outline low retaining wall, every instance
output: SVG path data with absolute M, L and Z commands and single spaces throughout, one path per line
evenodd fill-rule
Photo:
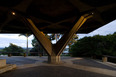
M 3 67 L 7 66 L 6 65 L 6 59 L 0 59 L 0 68 Z
M 16 65 L 14 64 L 8 64 L 4 67 L 0 68 L 0 74 L 1 74 L 8 71 L 12 70 L 16 68 Z
M 16 66 L 15 64 L 6 64 L 6 59 L 0 59 L 0 74 L 1 74 L 8 71 L 12 70 L 17 67 Z

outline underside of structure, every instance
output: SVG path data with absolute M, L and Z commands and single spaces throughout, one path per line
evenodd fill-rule
M 110 22 L 116 19 L 116 0 L 0 0 L 0 33 L 33 33 L 37 39 L 41 44 L 47 52 L 49 56 L 49 58 L 48 58 L 51 63 L 56 63 L 60 62 L 60 55 L 67 44 L 75 33 L 88 33 Z M 44 35 L 43 33 L 61 33 L 65 35 L 57 42 L 57 43 L 53 45 Z

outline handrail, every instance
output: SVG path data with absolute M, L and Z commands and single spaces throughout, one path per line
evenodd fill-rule
M 7 53 L 5 54 L 12 53 L 28 53 L 26 52 L 0 52 L 0 54 L 2 54 Z M 30 53 L 39 53 L 37 52 L 27 52 Z
M 105 57 L 116 58 L 116 56 L 115 56 L 103 55 L 103 57 Z

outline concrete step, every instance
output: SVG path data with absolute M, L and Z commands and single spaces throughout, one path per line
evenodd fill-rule
M 0 59 L 0 68 L 6 66 L 6 59 Z
M 8 71 L 12 70 L 16 68 L 16 65 L 14 64 L 6 64 L 6 66 L 2 67 L 0 67 L 0 74 L 1 74 Z

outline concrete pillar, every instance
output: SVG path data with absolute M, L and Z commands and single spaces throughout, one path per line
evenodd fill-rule
M 47 52 L 49 56 L 48 57 L 48 62 L 51 63 L 59 64 L 60 62 L 60 55 L 63 51 L 68 43 L 72 38 L 73 36 L 78 30 L 86 21 L 87 19 L 92 17 L 92 15 L 88 14 L 84 14 L 86 15 L 81 16 L 79 20 L 77 22 L 70 30 L 66 32 L 63 36 L 57 43 L 53 45 L 49 39 L 36 27 L 32 20 L 28 18 L 24 18 L 24 20 L 27 24 L 28 26 L 31 30 L 35 36 L 36 38 L 40 43 L 46 51 Z
M 57 64 L 61 63 L 60 60 L 60 56 L 48 56 L 48 63 Z
M 102 59 L 103 62 L 107 62 L 107 57 L 105 56 L 103 56 Z

